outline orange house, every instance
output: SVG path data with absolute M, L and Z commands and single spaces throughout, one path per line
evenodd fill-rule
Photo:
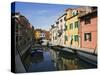
M 79 18 L 80 20 L 80 28 L 79 32 L 80 38 L 80 44 L 81 48 L 95 49 L 97 48 L 97 8 L 95 7 L 91 7 L 91 12 L 82 14 L 82 16 L 81 14 Z

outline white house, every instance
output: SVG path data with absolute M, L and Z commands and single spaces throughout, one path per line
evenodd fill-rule
M 58 18 L 56 23 L 58 28 L 58 33 L 57 44 L 61 46 L 62 46 L 66 45 L 64 44 L 65 38 L 65 32 L 64 34 L 65 25 L 66 21 L 65 23 L 66 19 L 66 13 L 63 14 L 63 15 Z
M 55 24 L 51 26 L 50 32 L 51 44 L 53 45 L 57 45 L 57 38 L 58 32 L 57 34 L 58 28 L 56 25 L 57 24 Z

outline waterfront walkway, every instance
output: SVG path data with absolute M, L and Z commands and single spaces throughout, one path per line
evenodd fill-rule
M 84 48 L 80 48 L 76 47 L 78 48 L 74 47 L 69 47 L 67 46 L 63 48 L 64 50 L 68 49 L 66 50 L 71 49 L 78 51 L 81 51 L 93 54 L 97 55 L 97 49 L 92 49 Z
M 15 57 L 15 72 L 21 73 L 26 72 L 25 68 L 20 57 L 19 53 L 18 52 L 17 55 Z M 17 52 L 17 50 L 15 51 Z

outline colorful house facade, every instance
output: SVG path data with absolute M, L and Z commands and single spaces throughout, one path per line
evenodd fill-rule
M 34 35 L 33 34 L 34 28 L 29 22 L 27 18 L 18 12 L 16 13 L 12 13 L 11 15 L 11 19 L 12 25 L 16 26 L 15 27 L 15 32 L 14 33 L 15 39 L 14 37 L 15 40 L 13 41 L 17 42 L 14 44 L 16 44 L 15 55 L 18 55 L 19 52 L 20 57 L 21 55 L 23 59 L 24 57 L 23 56 L 28 50 L 30 48 L 34 41 L 33 38 L 34 40 Z
M 40 29 L 36 29 L 35 32 L 35 38 L 36 40 L 40 39 Z
M 96 49 L 97 47 L 97 8 L 95 7 L 91 7 L 91 11 L 88 13 L 86 13 L 80 14 L 79 20 L 80 18 L 80 32 L 79 32 L 81 40 L 80 41 L 80 46 L 83 48 Z
M 64 14 L 58 18 L 56 22 L 53 27 L 52 27 L 50 32 L 52 44 L 66 47 L 79 48 L 85 48 L 92 49 L 96 49 L 97 45 L 97 9 L 96 7 L 82 6 L 81 7 L 75 8 L 74 9 L 70 8 L 66 10 L 66 14 Z
M 64 40 L 64 31 L 66 19 L 66 13 L 64 13 L 64 14 L 60 16 L 57 20 L 56 24 L 58 28 L 58 35 L 57 42 L 58 40 L 57 44 L 61 46 L 64 46 L 65 45 Z
M 66 41 L 65 39 L 66 46 L 73 47 L 79 47 L 79 38 L 77 37 L 79 37 L 78 33 L 79 25 L 78 12 L 78 10 L 74 9 L 67 9 L 66 12 L 67 12 L 66 19 L 65 32 Z
M 51 25 L 50 33 L 51 43 L 53 45 L 58 45 L 58 40 L 57 42 L 58 35 L 57 30 L 58 32 L 58 27 L 56 26 L 56 22 L 54 25 Z

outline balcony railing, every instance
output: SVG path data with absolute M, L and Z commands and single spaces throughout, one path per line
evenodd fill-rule
M 58 36 L 61 36 L 63 32 L 63 29 L 59 30 L 58 31 Z

